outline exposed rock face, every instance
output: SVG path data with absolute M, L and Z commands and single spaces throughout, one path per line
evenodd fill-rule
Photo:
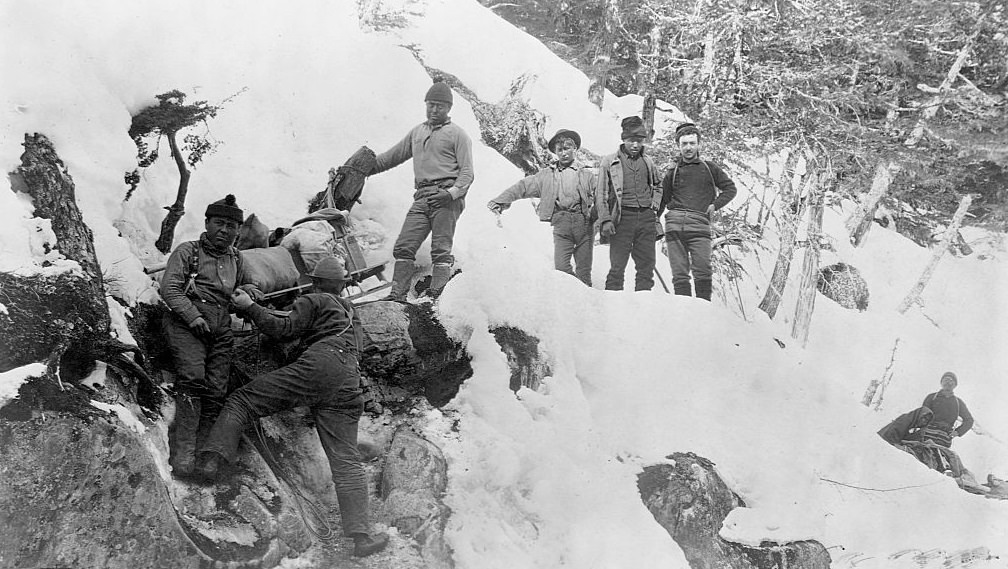
M 50 415 L 45 419 L 14 422 L 0 421 L 0 527 L 0 567 L 138 567 L 195 568 L 206 560 L 183 531 L 157 468 L 137 438 L 122 435 L 121 428 L 103 416 L 86 419 Z
M 869 300 L 869 291 L 867 283 L 856 268 L 843 262 L 821 268 L 817 285 L 819 292 L 847 309 L 863 311 L 867 309 Z
M 830 565 L 829 553 L 816 541 L 805 541 L 786 544 L 763 544 L 757 549 L 725 541 L 718 535 L 724 519 L 733 508 L 745 506 L 741 500 L 728 488 L 715 471 L 713 462 L 690 453 L 676 453 L 671 456 L 675 465 L 664 464 L 648 467 L 639 475 L 638 486 L 645 505 L 681 548 L 693 569 L 827 569 Z
M 522 386 L 537 390 L 543 378 L 552 373 L 549 365 L 539 351 L 539 339 L 526 333 L 521 329 L 510 326 L 501 326 L 490 329 L 493 335 L 505 354 L 512 372 L 509 386 L 512 391 L 518 391 Z
M 444 539 L 443 533 L 449 511 L 441 500 L 447 485 L 447 464 L 441 451 L 437 446 L 405 427 L 397 430 L 386 458 L 381 480 L 381 493 L 390 523 L 404 533 L 414 538 L 418 543 L 427 566 L 432 569 L 449 569 L 454 567 L 451 550 Z

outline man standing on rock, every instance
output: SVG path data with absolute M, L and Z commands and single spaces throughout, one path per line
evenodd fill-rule
M 944 447 L 950 447 L 953 438 L 962 436 L 972 428 L 974 420 L 965 403 L 953 393 L 958 381 L 955 373 L 948 371 L 942 375 L 940 382 L 941 388 L 938 392 L 927 395 L 923 401 L 922 406 L 932 410 L 934 414 L 933 418 L 923 436 Z M 955 422 L 961 418 L 961 424 L 955 428 Z
M 659 213 L 667 207 L 669 212 L 665 215 L 665 233 L 667 253 L 673 277 L 673 288 L 676 295 L 692 296 L 693 287 L 697 297 L 710 301 L 712 292 L 711 241 L 711 216 L 733 199 L 737 191 L 733 182 L 718 164 L 700 158 L 700 136 L 698 128 L 692 123 L 683 123 L 676 130 L 675 139 L 680 151 L 679 157 L 663 179 L 663 198 Z
M 633 257 L 636 272 L 635 291 L 649 290 L 653 287 L 656 255 L 654 242 L 661 233 L 656 214 L 662 196 L 658 170 L 652 159 L 644 154 L 647 131 L 640 117 L 632 116 L 622 120 L 622 144 L 616 153 L 603 157 L 598 173 L 597 207 L 600 224 L 600 242 L 610 244 L 610 270 L 606 279 L 605 290 L 623 290 L 625 272 L 629 257 Z
M 193 473 L 198 434 L 201 421 L 208 428 L 216 418 L 225 400 L 230 372 L 233 339 L 229 301 L 236 286 L 244 280 L 242 257 L 234 245 L 244 215 L 232 194 L 211 204 L 206 208 L 205 231 L 198 240 L 182 243 L 170 255 L 161 281 L 160 294 L 170 310 L 163 319 L 163 327 L 175 366 L 175 418 L 169 429 L 169 462 L 175 476 L 188 476 Z
M 414 204 L 409 209 L 393 250 L 395 262 L 390 300 L 405 301 L 414 269 L 415 254 L 427 236 L 431 234 L 432 278 L 428 294 L 438 296 L 451 276 L 453 239 L 457 221 L 464 208 L 466 194 L 474 179 L 470 138 L 459 126 L 451 122 L 448 114 L 453 104 L 452 91 L 446 83 L 437 80 L 425 95 L 427 121 L 415 127 L 396 145 L 376 157 L 377 164 L 372 174 L 384 172 L 412 158 L 415 182 Z
M 259 376 L 230 395 L 211 431 L 201 454 L 199 476 L 210 481 L 217 478 L 221 460 L 234 461 L 241 435 L 254 420 L 298 406 L 310 406 L 323 450 L 328 458 L 345 534 L 355 540 L 354 556 L 363 557 L 379 551 L 388 544 L 387 534 L 371 534 L 368 510 L 368 486 L 357 444 L 358 425 L 363 409 L 359 356 L 363 346 L 363 328 L 351 302 L 338 297 L 348 281 L 342 261 L 331 256 L 320 261 L 310 275 L 315 291 L 299 297 L 287 315 L 276 315 L 253 301 L 243 290 L 237 290 L 232 297 L 233 304 L 252 319 L 261 332 L 276 339 L 301 339 L 301 355 L 291 364 Z
M 574 160 L 581 143 L 580 135 L 576 131 L 561 129 L 548 142 L 548 149 L 557 155 L 557 162 L 535 174 L 524 178 L 507 189 L 488 203 L 488 208 L 498 215 L 516 200 L 527 198 L 541 198 L 537 211 L 540 220 L 551 224 L 553 229 L 555 269 L 574 275 L 590 287 L 593 251 L 596 177 L 592 172 Z M 571 264 L 572 256 L 576 266 L 576 274 Z

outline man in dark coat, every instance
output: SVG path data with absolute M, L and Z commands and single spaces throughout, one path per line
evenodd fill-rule
M 957 375 L 949 370 L 943 374 L 940 381 L 941 389 L 937 392 L 927 395 L 921 405 L 934 411 L 934 416 L 928 430 L 927 436 L 931 437 L 936 443 L 946 447 L 950 447 L 952 438 L 962 436 L 972 428 L 974 420 L 965 403 L 952 392 L 957 385 Z M 961 423 L 956 427 L 956 422 L 961 419 Z
M 288 314 L 277 315 L 258 305 L 243 291 L 237 290 L 231 299 L 234 305 L 250 317 L 263 334 L 279 339 L 301 338 L 302 354 L 291 364 L 259 376 L 230 395 L 210 433 L 201 455 L 200 476 L 211 480 L 217 477 L 221 459 L 233 461 L 243 431 L 256 419 L 298 406 L 310 406 L 322 447 L 328 458 L 345 534 L 355 541 L 354 555 L 362 557 L 379 551 L 387 545 L 388 537 L 383 534 L 372 535 L 368 512 L 368 486 L 357 444 L 358 425 L 363 409 L 359 357 L 363 344 L 363 329 L 352 303 L 338 296 L 347 283 L 346 272 L 340 259 L 329 257 L 319 262 L 311 275 L 315 291 L 297 298 Z
M 636 272 L 635 291 L 649 290 L 653 287 L 656 252 L 655 241 L 660 234 L 657 213 L 662 197 L 659 172 L 653 160 L 645 154 L 646 129 L 638 116 L 623 118 L 621 138 L 623 142 L 616 153 L 603 157 L 599 164 L 597 187 L 597 206 L 600 228 L 600 242 L 609 244 L 610 268 L 606 280 L 605 290 L 623 290 L 626 268 L 629 258 L 633 257 Z
M 575 276 L 591 287 L 591 276 L 594 234 L 594 207 L 596 180 L 594 173 L 575 161 L 575 154 L 581 143 L 580 135 L 573 130 L 560 129 L 548 142 L 548 149 L 557 155 L 557 161 L 533 175 L 524 178 L 507 189 L 488 203 L 487 207 L 497 215 L 508 208 L 515 200 L 529 198 L 541 198 L 537 211 L 541 221 L 550 223 L 553 229 L 555 269 Z M 571 264 L 572 256 L 576 267 L 576 273 Z
M 452 122 L 448 115 L 453 103 L 452 91 L 447 84 L 439 81 L 434 83 L 425 96 L 427 121 L 415 127 L 396 145 L 376 157 L 377 164 L 372 174 L 381 173 L 412 158 L 415 184 L 414 202 L 408 211 L 393 250 L 395 262 L 390 300 L 405 301 L 414 271 L 415 254 L 427 236 L 431 235 L 432 278 L 428 292 L 433 296 L 439 295 L 451 276 L 453 240 L 457 222 L 465 206 L 465 196 L 474 179 L 471 140 L 461 127 Z
M 698 128 L 693 123 L 685 123 L 676 128 L 675 139 L 681 153 L 673 166 L 666 174 L 662 183 L 662 201 L 658 214 L 667 207 L 669 212 L 665 215 L 665 231 L 666 247 L 673 277 L 674 294 L 691 296 L 691 274 L 697 297 L 710 301 L 712 288 L 711 247 L 711 230 L 710 221 L 714 211 L 722 209 L 737 193 L 735 185 L 718 164 L 700 158 L 700 136 Z
M 205 229 L 199 240 L 181 243 L 170 255 L 161 281 L 160 294 L 170 310 L 163 319 L 163 328 L 175 366 L 175 417 L 169 428 L 169 460 L 174 476 L 187 476 L 193 473 L 198 434 L 201 421 L 206 428 L 212 425 L 226 398 L 233 344 L 229 304 L 232 293 L 245 278 L 241 254 L 233 246 L 244 217 L 232 194 L 209 205 L 206 210 Z

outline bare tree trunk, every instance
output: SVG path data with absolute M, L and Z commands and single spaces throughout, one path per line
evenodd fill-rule
M 661 22 L 655 22 L 649 36 L 649 41 L 651 45 L 651 53 L 641 58 L 644 64 L 639 76 L 640 80 L 639 92 L 643 97 L 643 105 L 641 117 L 650 141 L 653 136 L 656 104 L 657 100 L 656 91 L 664 28 Z
M 907 295 L 898 308 L 901 314 L 906 312 L 919 298 L 932 276 L 940 260 L 957 234 L 962 221 L 972 201 L 972 195 L 966 195 L 962 199 L 949 226 L 943 235 L 941 242 L 934 248 L 931 259 L 917 282 Z
M 618 19 L 618 10 L 617 0 L 606 0 L 605 10 L 601 24 L 601 28 L 597 33 L 595 40 L 595 52 L 592 67 L 592 74 L 588 95 L 589 101 L 600 109 L 602 109 L 609 72 L 614 41 L 616 23 Z
M 704 56 L 701 70 L 703 79 L 707 84 L 707 94 L 701 112 L 701 116 L 707 116 L 709 108 L 715 98 L 717 86 L 717 80 L 715 71 L 716 38 L 713 31 L 708 31 L 705 37 L 704 44 Z
M 934 117 L 947 96 L 948 92 L 958 76 L 962 67 L 973 49 L 975 41 L 979 34 L 984 15 L 980 16 L 974 26 L 974 31 L 959 51 L 955 60 L 939 88 L 938 92 L 924 108 L 922 115 L 908 138 L 904 144 L 910 147 L 915 146 L 922 138 L 928 121 Z
M 892 180 L 891 172 L 895 164 L 891 160 L 887 163 L 879 162 L 876 169 L 871 189 L 863 201 L 847 220 L 845 225 L 850 235 L 850 242 L 856 247 L 861 245 L 871 226 L 875 212 L 881 199 L 888 190 Z
M 808 242 L 803 263 L 803 269 L 793 323 L 792 337 L 801 341 L 804 347 L 807 343 L 808 335 L 816 298 L 820 259 L 819 243 L 821 233 L 823 213 L 823 204 L 826 185 L 835 183 L 831 167 L 827 166 L 826 170 L 820 174 L 819 181 L 810 197 L 810 214 L 807 232 Z
M 780 240 L 780 247 L 772 276 L 762 301 L 759 306 L 772 320 L 779 306 L 789 273 L 795 242 L 796 227 L 802 216 L 801 203 L 798 198 L 800 192 L 794 191 L 792 183 L 795 168 L 799 159 L 800 153 L 794 153 L 787 158 L 780 183 L 780 190 L 782 209 L 782 221 L 779 225 L 781 233 Z M 810 181 L 814 179 L 814 175 L 806 174 L 806 180 Z M 796 204 L 796 211 L 790 210 Z
M 176 140 L 177 132 L 172 132 L 167 134 L 172 156 L 176 163 L 180 176 L 179 186 L 177 192 L 176 201 L 170 206 L 166 207 L 168 213 L 162 223 L 160 234 L 155 243 L 156 249 L 165 254 L 170 252 L 173 244 L 175 228 L 185 212 L 185 202 L 191 173 L 186 164 Z

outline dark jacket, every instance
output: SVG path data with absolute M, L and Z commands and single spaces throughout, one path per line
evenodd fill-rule
M 341 349 L 357 355 L 363 350 L 363 328 L 351 302 L 328 293 L 311 293 L 301 296 L 296 300 L 287 314 L 277 314 L 257 304 L 252 305 L 247 312 L 262 332 L 271 337 L 279 339 L 288 339 L 301 338 L 301 348 L 305 349 L 322 340 L 333 342 Z
M 541 198 L 537 211 L 540 221 L 551 222 L 560 190 L 556 165 L 551 165 L 535 174 L 524 178 L 505 190 L 491 201 L 506 207 L 518 199 L 531 198 Z M 577 192 L 581 200 L 580 209 L 586 218 L 590 218 L 596 192 L 596 178 L 594 172 L 576 163 L 569 166 L 577 171 Z
M 931 414 L 927 409 L 922 407 L 903 414 L 878 431 L 879 436 L 892 445 L 898 445 L 905 440 L 912 440 L 917 430 L 927 425 L 930 420 L 927 416 Z
M 948 397 L 940 396 L 938 391 L 925 397 L 922 405 L 932 410 L 934 414 L 932 421 L 932 426 L 943 425 L 951 432 L 956 420 L 961 417 L 963 422 L 954 430 L 958 436 L 962 436 L 972 428 L 974 420 L 970 412 L 963 401 L 955 395 Z
M 198 240 L 181 243 L 170 255 L 161 281 L 160 294 L 169 308 L 188 325 L 202 315 L 193 302 L 198 300 L 224 307 L 229 305 L 231 295 L 237 285 L 244 284 L 245 277 L 241 255 L 236 248 L 230 247 L 222 252 L 215 249 L 209 242 L 205 233 Z M 196 267 L 195 290 L 187 290 L 190 273 Z
M 597 190 L 596 200 L 599 224 L 610 221 L 615 225 L 619 225 L 623 188 L 623 169 L 621 159 L 622 153 L 618 151 L 602 158 L 598 172 L 596 186 Z M 648 171 L 648 178 L 652 193 L 651 208 L 657 212 L 662 199 L 662 190 L 658 170 L 653 160 L 645 154 L 640 155 L 644 161 Z
M 719 165 L 711 161 L 701 160 L 687 162 L 680 157 L 664 177 L 662 183 L 662 199 L 659 209 L 659 215 L 666 207 L 668 211 L 665 217 L 666 232 L 709 232 L 709 220 L 706 209 L 713 204 L 715 210 L 719 210 L 734 198 L 737 193 L 734 183 Z

